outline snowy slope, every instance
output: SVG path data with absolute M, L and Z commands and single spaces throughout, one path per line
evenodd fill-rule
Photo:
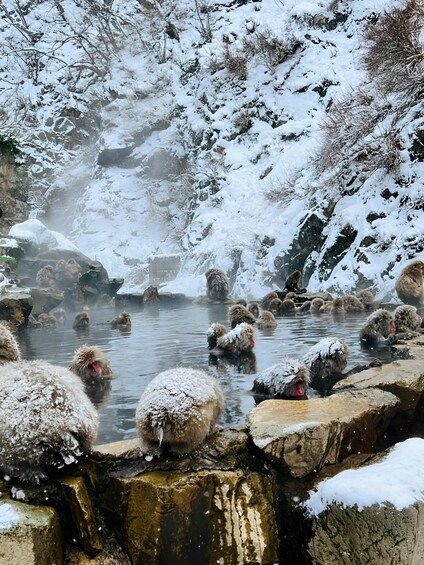
M 398 92 L 380 94 L 378 81 L 370 79 L 363 63 L 367 48 L 364 31 L 378 20 L 378 13 L 403 5 L 393 0 L 310 1 L 306 2 L 268 0 L 244 2 L 226 0 L 222 2 L 113 2 L 113 16 L 93 20 L 88 3 L 65 0 L 66 23 L 56 14 L 53 2 L 28 3 L 27 26 L 40 28 L 40 19 L 50 18 L 51 25 L 35 43 L 40 51 L 54 44 L 56 59 L 44 58 L 36 84 L 27 79 L 18 94 L 31 100 L 31 116 L 37 120 L 37 130 L 31 129 L 29 118 L 20 123 L 19 135 L 25 135 L 24 157 L 31 158 L 30 174 L 34 180 L 34 200 L 40 208 L 37 186 L 52 206 L 44 220 L 52 230 L 63 231 L 83 252 L 103 262 L 110 275 L 126 278 L 122 291 L 143 290 L 148 284 L 149 257 L 173 255 L 181 256 L 182 266 L 177 278 L 163 289 L 195 296 L 205 291 L 205 271 L 212 266 L 224 269 L 229 275 L 234 296 L 259 297 L 280 284 L 293 268 L 304 268 L 308 290 L 346 291 L 371 285 L 381 299 L 392 297 L 395 278 L 407 261 L 423 254 L 423 163 L 412 159 L 409 149 L 422 120 L 420 103 L 399 110 Z M 385 99 L 392 109 L 377 116 L 373 130 L 363 134 L 327 164 L 324 124 L 337 103 L 360 90 L 373 100 L 371 110 Z M 392 128 L 394 112 L 399 133 L 399 165 L 391 170 L 370 167 L 366 156 L 363 165 L 358 155 L 373 144 L 385 152 L 379 132 Z M 59 40 L 76 28 L 90 33 L 91 43 L 99 46 L 90 60 L 100 67 L 91 75 L 86 62 L 87 44 Z M 8 89 L 0 97 L 14 124 L 22 114 Z M 50 125 L 72 107 L 79 118 L 66 122 L 69 131 Z M 117 38 L 116 46 L 101 42 L 107 22 Z M 25 70 L 8 56 L 15 82 Z M 12 25 L 1 28 L 2 37 L 15 33 L 17 41 L 23 41 Z M 0 70 L 0 84 L 10 82 L 12 71 Z M 76 78 L 75 69 L 84 60 L 84 71 Z M 73 61 L 71 69 L 64 69 L 59 60 Z M 59 76 L 61 87 L 50 87 Z M 70 89 L 66 72 L 74 78 Z

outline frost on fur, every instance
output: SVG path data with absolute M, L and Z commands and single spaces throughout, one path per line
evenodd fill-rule
M 207 436 L 212 432 L 224 406 L 224 398 L 218 383 L 204 371 L 191 368 L 185 368 L 181 367 L 165 371 L 159 374 L 148 384 L 139 401 L 136 411 L 136 423 L 140 438 L 142 449 L 149 451 L 167 450 L 178 453 L 188 453 L 203 443 Z
M 17 361 L 21 359 L 21 356 L 19 346 L 17 340 L 7 326 L 1 323 L 0 324 L 0 365 L 13 361 Z
M 7 364 L 3 367 L 0 382 L 0 468 L 3 473 L 24 480 L 37 481 L 41 478 L 45 478 L 50 470 L 76 462 L 86 449 L 90 448 L 96 437 L 98 429 L 98 418 L 96 410 L 84 392 L 84 386 L 79 378 L 64 368 L 40 361 L 21 361 Z
M 304 397 L 309 384 L 310 378 L 309 370 L 303 362 L 297 359 L 291 359 L 287 358 L 282 360 L 281 362 L 266 369 L 257 376 L 254 381 L 253 391 L 259 394 L 262 394 L 276 398 L 289 398 Z

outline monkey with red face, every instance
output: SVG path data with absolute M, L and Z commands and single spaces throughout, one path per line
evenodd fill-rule
M 96 380 L 104 378 L 111 378 L 112 372 L 108 357 L 96 346 L 84 345 L 75 352 L 74 358 L 69 369 L 83 380 L 86 381 Z

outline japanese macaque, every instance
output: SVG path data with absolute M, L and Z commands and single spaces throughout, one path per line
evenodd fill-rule
M 229 296 L 229 281 L 223 270 L 212 268 L 207 270 L 205 274 L 206 278 L 207 290 L 207 296 L 210 300 L 215 301 L 226 301 Z
M 70 370 L 77 375 L 84 381 L 94 381 L 105 378 L 110 379 L 112 375 L 112 371 L 108 357 L 97 346 L 83 345 L 75 353 L 74 357 L 70 366 Z
M 158 305 L 160 302 L 160 298 L 159 296 L 157 287 L 155 287 L 151 285 L 144 291 L 143 296 L 143 305 L 145 306 L 149 306 Z
M 276 297 L 268 301 L 268 306 L 266 309 L 263 305 L 263 309 L 271 312 L 276 316 L 280 316 L 281 306 L 283 302 L 283 301 L 277 297 Z
M 276 398 L 291 398 L 304 399 L 310 380 L 310 371 L 304 363 L 297 359 L 290 359 L 286 358 L 279 363 L 270 367 L 262 372 L 255 378 L 252 391 L 256 394 Z
M 217 340 L 228 332 L 226 326 L 218 322 L 214 322 L 208 329 L 206 334 L 209 348 L 212 349 L 217 345 Z
M 135 419 L 142 450 L 149 452 L 164 452 L 168 451 L 179 454 L 189 453 L 201 445 L 214 430 L 218 419 L 224 406 L 224 397 L 218 383 L 204 371 L 192 368 L 179 367 L 162 372 L 152 379 L 143 392 L 137 406 Z
M 261 307 L 265 310 L 269 310 L 270 302 L 276 299 L 280 299 L 276 291 L 272 291 L 270 292 L 264 296 L 261 302 Z
M 415 261 L 404 268 L 396 282 L 395 286 L 396 292 L 400 300 L 406 304 L 407 304 L 419 307 L 424 305 L 424 289 L 423 285 L 424 265 L 424 261 Z
M 293 292 L 297 294 L 303 293 L 307 292 L 306 288 L 300 288 L 300 284 L 302 275 L 302 271 L 296 270 L 289 275 L 286 280 L 284 287 L 289 292 Z
M 131 318 L 129 313 L 124 311 L 118 316 L 110 321 L 110 324 L 111 328 L 118 329 L 130 329 L 131 327 Z
M 253 314 L 249 312 L 249 311 L 246 307 L 239 304 L 234 304 L 236 305 L 231 306 L 229 310 L 229 317 L 231 328 L 233 328 L 240 324 L 244 322 L 251 324 L 255 324 L 256 320 Z
M 312 301 L 308 300 L 306 300 L 300 305 L 296 307 L 296 312 L 301 314 L 310 312 L 311 305 Z
M 376 302 L 375 301 L 373 293 L 369 290 L 360 290 L 356 295 L 356 296 L 361 302 L 364 306 L 365 310 L 368 311 L 374 310 L 378 307 Z
M 41 361 L 17 361 L 3 366 L 0 382 L 0 467 L 2 474 L 23 480 L 36 482 L 47 477 L 50 471 L 75 463 L 94 442 L 98 432 L 98 418 L 96 410 L 85 393 L 82 381 L 67 369 Z
M 365 324 L 360 331 L 360 339 L 363 344 L 374 344 L 379 342 L 383 343 L 392 344 L 396 342 L 395 334 L 396 328 L 394 317 L 389 311 L 380 308 L 373 312 L 367 319 Z
M 56 264 L 54 270 L 54 276 L 56 285 L 59 290 L 65 290 L 74 285 L 78 280 L 81 274 L 81 267 L 75 260 L 71 258 L 67 262 L 63 260 L 59 260 Z
M 361 312 L 365 310 L 365 307 L 361 300 L 357 297 L 353 295 L 346 295 L 342 297 L 345 312 L 350 313 Z
M 76 329 L 88 329 L 90 324 L 90 319 L 88 313 L 84 311 L 80 311 L 82 312 L 77 313 L 74 320 L 73 324 L 73 328 Z
M 19 346 L 17 340 L 7 326 L 1 323 L 0 324 L 0 366 L 8 362 L 17 361 L 21 359 L 21 355 Z
M 215 348 L 211 350 L 211 354 L 218 356 L 230 355 L 239 355 L 245 353 L 251 352 L 255 344 L 253 326 L 244 322 L 217 339 L 217 344 Z
M 53 266 L 49 265 L 46 265 L 39 270 L 36 275 L 36 281 L 39 287 L 46 288 L 55 288 L 55 279 Z
M 325 302 L 324 301 L 322 298 L 317 297 L 311 300 L 310 311 L 313 314 L 318 314 L 321 312 L 321 308 L 322 308 Z
M 337 297 L 331 302 L 330 311 L 333 313 L 344 313 L 345 311 L 345 306 L 344 297 Z
M 243 305 L 241 306 L 247 307 L 247 303 L 245 299 L 238 299 L 236 302 L 236 304 Z
M 281 315 L 292 314 L 296 312 L 296 307 L 295 302 L 291 299 L 289 299 L 285 298 L 281 303 L 279 309 L 279 314 Z
M 322 394 L 328 393 L 334 385 L 345 376 L 341 372 L 346 368 L 349 351 L 348 347 L 344 340 L 332 337 L 326 337 L 321 340 L 310 349 L 303 359 L 304 363 L 310 369 L 310 386 L 318 391 Z
M 257 322 L 257 326 L 262 329 L 275 329 L 277 326 L 277 322 L 274 315 L 269 311 L 263 311 L 261 315 L 258 317 Z
M 409 305 L 401 305 L 396 308 L 393 313 L 396 329 L 396 337 L 399 339 L 410 339 L 418 336 L 424 333 L 421 328 L 422 318 L 418 315 L 416 307 Z
M 256 317 L 254 318 L 258 318 L 260 313 L 260 309 L 258 304 L 257 302 L 253 302 L 248 305 L 248 310 Z
M 57 321 L 56 316 L 45 313 L 40 313 L 37 319 L 37 320 L 41 325 L 43 327 L 54 327 L 57 325 Z

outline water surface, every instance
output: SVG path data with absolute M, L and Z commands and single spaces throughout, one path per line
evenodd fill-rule
M 335 317 L 330 314 L 315 316 L 309 314 L 278 318 L 278 328 L 269 336 L 260 330 L 256 330 L 255 360 L 239 366 L 211 359 L 207 348 L 206 331 L 213 322 L 228 323 L 228 305 L 185 304 L 171 307 L 153 307 L 142 310 L 130 310 L 133 325 L 130 331 L 113 330 L 104 322 L 116 316 L 120 312 L 113 309 L 90 310 L 91 326 L 88 334 L 80 335 L 72 327 L 72 315 L 66 325 L 56 328 L 27 328 L 18 335 L 24 359 L 43 359 L 55 364 L 69 367 L 76 349 L 85 343 L 96 345 L 106 353 L 117 376 L 112 381 L 110 391 L 97 391 L 97 401 L 102 400 L 98 406 L 100 427 L 97 444 L 137 437 L 134 420 L 135 408 L 139 398 L 146 385 L 158 372 L 178 366 L 191 366 L 209 371 L 219 381 L 226 399 L 226 407 L 219 423 L 226 426 L 244 423 L 248 413 L 255 405 L 251 390 L 255 375 L 285 357 L 302 357 L 310 347 L 324 337 L 333 336 L 345 339 L 350 349 L 348 369 L 359 363 L 367 363 L 376 356 L 386 363 L 392 359 L 389 347 L 376 350 L 362 348 L 357 333 L 368 315 L 363 314 Z

